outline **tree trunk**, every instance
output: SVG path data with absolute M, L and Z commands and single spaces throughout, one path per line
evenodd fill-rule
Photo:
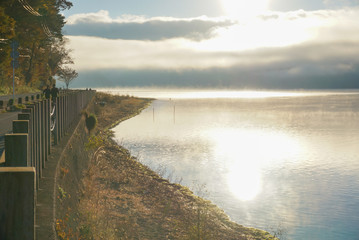
M 31 55 L 29 61 L 29 66 L 25 74 L 25 79 L 26 85 L 29 85 L 30 81 L 31 83 L 32 76 L 32 72 L 31 74 L 33 63 L 33 59 L 35 56 L 35 44 L 34 42 L 31 50 Z

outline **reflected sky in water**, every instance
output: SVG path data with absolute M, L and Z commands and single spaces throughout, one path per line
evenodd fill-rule
M 359 94 L 355 92 L 330 92 L 259 92 L 235 93 L 233 90 L 227 98 L 224 91 L 217 93 L 208 91 L 197 93 L 144 90 L 137 89 L 131 94 L 130 90 L 122 90 L 121 94 L 129 94 L 144 97 L 155 97 L 159 99 L 139 115 L 122 123 L 114 129 L 116 139 L 127 148 L 145 164 L 155 170 L 166 169 L 165 175 L 175 181 L 182 179 L 182 184 L 193 187 L 194 183 L 205 184 L 209 193 L 206 197 L 225 210 L 232 220 L 244 225 L 266 229 L 277 228 L 279 224 L 287 231 L 289 239 L 358 239 L 359 233 Z M 211 98 L 204 97 L 211 92 Z

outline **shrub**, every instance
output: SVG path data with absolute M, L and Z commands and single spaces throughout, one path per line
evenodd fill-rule
M 103 145 L 104 140 L 103 139 L 101 136 L 90 136 L 87 143 L 85 143 L 85 146 L 86 150 L 95 149 L 96 149 Z
M 87 130 L 91 133 L 92 130 L 95 129 L 95 128 L 97 124 L 97 119 L 95 115 L 93 114 L 88 115 L 90 116 L 86 116 L 86 120 L 85 121 Z
M 14 99 L 9 99 L 8 103 L 6 104 L 9 106 L 13 106 L 14 104 Z

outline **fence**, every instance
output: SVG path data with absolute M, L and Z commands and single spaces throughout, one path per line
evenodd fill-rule
M 19 104 L 25 104 L 29 102 L 30 101 L 31 102 L 35 100 L 37 101 L 41 98 L 41 94 L 38 92 L 34 93 L 22 94 L 15 95 L 14 99 L 12 95 L 2 96 L 0 96 L 0 112 L 8 112 L 8 111 L 12 112 L 16 107 L 17 105 L 19 108 Z M 5 147 L 5 134 L 10 133 L 12 133 L 12 126 L 6 126 L 11 124 L 11 121 L 1 121 L 0 124 L 1 124 L 0 131 L 0 157 L 1 157 Z M 12 117 L 12 116 L 8 118 L 13 118 L 13 119 L 17 118 L 16 116 Z M 0 165 L 1 163 L 3 159 L 1 159 L 0 161 Z
M 56 145 L 63 137 L 66 131 L 94 96 L 95 91 L 63 91 L 53 102 L 49 99 L 42 99 L 38 98 L 31 102 L 25 104 L 26 108 L 21 111 L 18 115 L 18 120 L 13 120 L 13 134 L 5 134 L 5 167 L 0 167 L 0 239 L 7 239 L 18 240 L 27 239 L 32 240 L 36 238 L 35 231 L 36 195 L 39 188 L 39 181 L 42 175 L 42 170 L 45 166 L 51 151 L 51 144 Z

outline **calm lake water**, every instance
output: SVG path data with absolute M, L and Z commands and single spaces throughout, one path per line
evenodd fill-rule
M 115 129 L 115 139 L 129 150 L 142 162 L 174 182 L 180 182 L 198 192 L 206 189 L 204 196 L 220 207 L 237 223 L 267 230 L 282 229 L 286 231 L 286 239 L 307 239 L 316 240 L 359 239 L 359 92 L 278 92 L 216 91 L 129 90 L 110 90 L 115 94 L 127 94 L 143 97 L 153 97 L 158 99 L 139 115 L 118 125 Z

